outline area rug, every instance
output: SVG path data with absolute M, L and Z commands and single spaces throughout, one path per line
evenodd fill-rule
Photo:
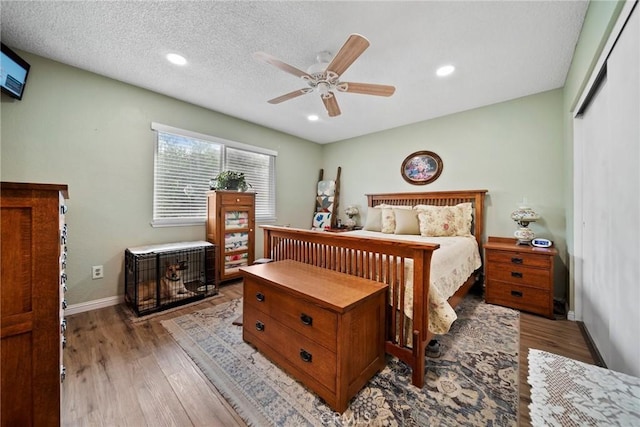
M 411 370 L 396 358 L 388 357 L 388 365 L 379 373 L 351 400 L 349 408 L 342 414 L 335 413 L 318 397 L 286 374 L 242 340 L 242 327 L 231 324 L 242 312 L 242 299 L 161 322 L 164 326 L 245 421 L 248 425 L 257 426 L 517 426 L 518 386 L 519 314 L 514 310 L 485 304 L 477 295 L 468 295 L 457 309 L 458 318 L 449 334 L 440 337 L 441 357 L 427 360 L 425 388 L 421 389 L 411 385 Z
M 531 386 L 530 418 L 533 426 L 634 426 L 640 426 L 640 379 L 621 373 L 536 349 L 530 349 L 528 354 L 529 368 L 528 381 Z

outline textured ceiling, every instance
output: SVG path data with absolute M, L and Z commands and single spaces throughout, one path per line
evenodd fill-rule
M 333 142 L 561 87 L 563 86 L 588 4 L 584 1 L 412 1 L 332 2 L 318 1 L 200 2 L 1 1 L 1 39 L 7 45 L 275 129 L 318 143 Z M 372 44 L 344 74 L 342 80 L 395 85 L 396 93 L 389 98 L 347 93 L 336 94 L 343 115 L 329 119 L 318 93 L 304 95 L 274 106 L 265 101 L 306 86 L 303 81 L 272 66 L 256 61 L 251 54 L 262 50 L 304 71 L 314 63 L 317 52 L 327 50 L 335 54 L 352 32 L 366 36 Z M 449 63 L 456 66 L 456 73 L 443 79 L 435 76 L 436 67 Z M 168 52 L 181 53 L 189 62 L 182 68 L 165 61 Z M 320 115 L 320 120 L 311 123 L 305 118 L 310 114 Z

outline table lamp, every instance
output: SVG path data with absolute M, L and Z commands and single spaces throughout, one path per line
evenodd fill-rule
M 540 219 L 540 216 L 531 208 L 527 204 L 526 200 L 525 198 L 517 209 L 511 213 L 511 219 L 515 221 L 520 227 L 514 232 L 518 244 L 525 245 L 530 245 L 530 242 L 535 238 L 535 233 L 528 227 L 529 223 L 534 222 Z

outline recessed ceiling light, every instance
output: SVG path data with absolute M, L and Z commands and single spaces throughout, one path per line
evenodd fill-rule
M 185 65 L 187 61 L 184 57 L 178 54 L 172 53 L 170 53 L 166 55 L 167 60 L 172 63 L 178 65 Z
M 319 118 L 319 116 L 317 115 L 310 115 L 307 117 L 309 121 L 317 121 Z
M 449 75 L 454 72 L 455 68 L 453 65 L 446 65 L 437 69 L 436 74 L 441 77 L 443 77 Z

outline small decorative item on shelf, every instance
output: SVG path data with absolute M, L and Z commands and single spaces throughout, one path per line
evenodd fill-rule
M 357 207 L 353 206 L 349 206 L 345 209 L 345 213 L 348 217 L 348 219 L 344 223 L 347 228 L 352 229 L 356 226 L 356 220 L 353 218 L 359 214 L 359 211 Z
M 244 173 L 232 171 L 223 171 L 213 179 L 210 180 L 209 184 L 210 190 L 225 190 L 240 191 L 244 192 L 252 185 L 246 182 Z
M 535 233 L 528 227 L 529 223 L 534 222 L 540 219 L 540 216 L 531 208 L 527 204 L 526 198 L 524 198 L 518 209 L 511 213 L 511 217 L 520 227 L 514 232 L 514 236 L 518 239 L 518 244 L 527 245 L 534 239 Z

